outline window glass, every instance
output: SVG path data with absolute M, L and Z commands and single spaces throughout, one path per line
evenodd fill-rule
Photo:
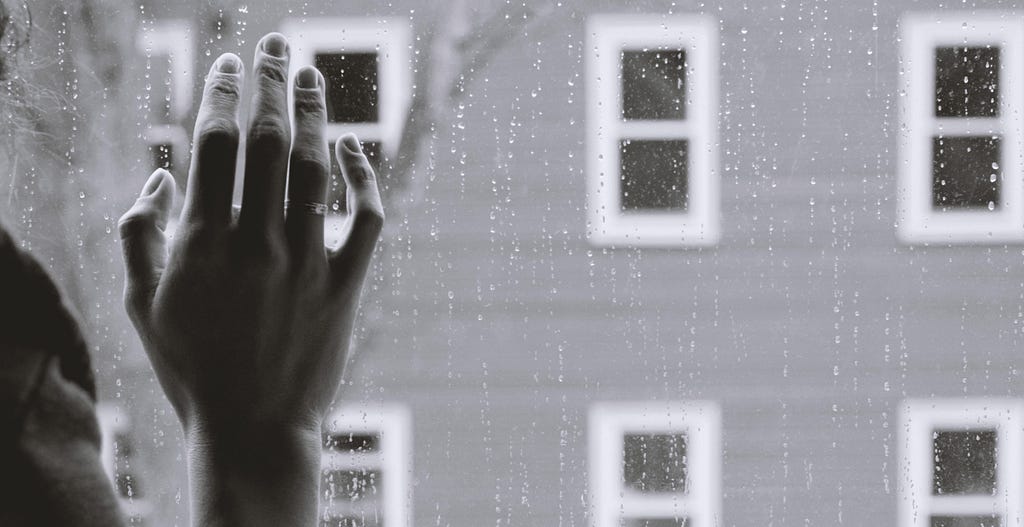
M 998 47 L 940 47 L 935 50 L 936 85 L 935 114 L 939 117 L 993 117 L 999 114 L 999 59 L 1000 53 Z
M 974 13 L 954 27 L 952 19 L 939 12 L 910 14 L 904 17 L 901 52 L 902 75 L 900 140 L 898 234 L 907 243 L 951 243 L 982 244 L 1024 241 L 1024 185 L 1021 181 L 1020 140 L 1024 111 L 1024 67 L 1015 60 L 1024 49 L 1020 33 L 1001 22 L 997 13 Z
M 375 122 L 378 118 L 377 85 L 378 81 L 377 66 L 377 53 L 316 53 L 313 64 L 323 73 L 326 83 L 328 121 L 336 123 Z
M 622 51 L 621 61 L 622 67 L 622 96 L 623 118 L 628 119 L 684 119 L 686 115 L 685 95 L 686 61 L 686 50 L 644 51 Z
M 175 148 L 173 143 L 166 142 L 164 143 L 155 143 L 148 146 L 151 157 L 151 163 L 154 168 L 163 168 L 173 173 L 178 171 L 179 167 L 174 163 L 175 153 Z
M 997 488 L 996 473 L 996 432 L 992 430 L 975 430 L 961 431 L 939 430 L 934 433 L 934 478 L 933 491 L 936 495 L 959 494 L 994 494 Z
M 624 438 L 623 464 L 625 485 L 640 492 L 686 492 L 686 440 L 683 434 L 626 434 Z
M 933 516 L 931 519 L 931 527 L 1001 527 L 1002 523 L 1000 517 L 990 516 L 963 516 L 959 517 L 941 516 Z
M 1003 527 L 1024 519 L 1024 259 L 1024 8 L 1009 1 L 947 2 L 564 0 L 422 2 L 258 1 L 0 0 L 15 31 L 0 43 L 7 78 L 0 85 L 0 220 L 57 280 L 84 326 L 102 407 L 117 406 L 113 421 L 102 421 L 104 470 L 133 525 L 185 525 L 190 508 L 183 433 L 123 306 L 124 274 L 117 224 L 156 167 L 171 171 L 179 190 L 166 235 L 180 241 L 179 215 L 188 179 L 193 129 L 205 75 L 220 53 L 236 52 L 250 75 L 257 41 L 272 30 L 290 38 L 290 76 L 309 64 L 325 73 L 331 165 L 324 244 L 341 244 L 350 210 L 333 146 L 341 135 L 355 132 L 378 175 L 387 219 L 351 323 L 355 329 L 331 418 L 324 423 L 319 523 L 355 527 L 476 526 L 673 527 L 868 525 L 899 527 Z M 234 175 L 234 205 L 242 204 L 245 167 Z M 239 114 L 243 130 L 252 108 L 245 103 Z
M 690 523 L 684 519 L 624 519 L 620 526 L 625 527 L 690 527 Z
M 718 240 L 719 189 L 717 122 L 713 116 L 718 98 L 718 32 L 711 19 L 698 16 L 661 17 L 641 15 L 625 17 L 594 16 L 588 20 L 587 69 L 586 73 L 588 116 L 593 125 L 588 132 L 588 237 L 594 245 L 612 247 L 683 247 L 713 246 Z
M 933 139 L 933 208 L 942 211 L 971 209 L 994 210 L 1000 206 L 1000 181 L 1001 141 L 999 137 L 956 137 L 938 136 Z
M 624 140 L 621 144 L 620 156 L 621 162 L 621 207 L 623 212 L 685 210 L 687 204 L 688 140 Z

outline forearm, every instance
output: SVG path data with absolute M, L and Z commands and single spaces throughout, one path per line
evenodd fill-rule
M 315 526 L 317 518 L 321 439 L 319 429 L 274 426 L 262 429 L 214 430 L 194 428 L 186 433 L 191 494 L 192 525 L 196 527 L 269 526 Z

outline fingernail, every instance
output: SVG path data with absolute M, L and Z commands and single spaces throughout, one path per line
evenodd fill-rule
M 362 152 L 360 143 L 355 134 L 349 133 L 342 136 L 342 143 L 348 152 L 354 154 L 361 154 Z
M 236 55 L 228 53 L 230 54 L 225 54 L 218 58 L 216 65 L 217 72 L 225 73 L 239 73 L 241 69 L 241 61 Z
M 169 174 L 165 169 L 159 168 L 152 173 L 144 186 L 140 195 L 140 197 L 147 197 L 152 195 L 159 189 L 161 182 L 162 184 L 164 174 Z
M 285 57 L 287 50 L 287 41 L 284 36 L 278 33 L 271 33 L 265 36 L 261 45 L 262 50 L 269 55 L 280 58 Z
M 319 75 L 316 69 L 310 66 L 306 66 L 299 70 L 296 76 L 296 83 L 299 88 L 316 88 L 319 84 Z

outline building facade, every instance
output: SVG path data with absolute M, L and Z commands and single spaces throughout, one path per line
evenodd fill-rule
M 1024 4 L 985 0 L 953 8 L 942 2 L 730 2 L 606 1 L 429 3 L 400 1 L 253 5 L 234 1 L 131 5 L 132 41 L 122 45 L 130 86 L 139 87 L 137 137 L 120 144 L 133 160 L 132 188 L 155 166 L 166 166 L 184 182 L 191 126 L 205 69 L 221 51 L 250 51 L 265 31 L 281 31 L 291 38 L 293 69 L 315 63 L 328 78 L 330 133 L 357 132 L 380 169 L 389 221 L 367 286 L 354 349 L 334 413 L 325 425 L 324 526 L 788 526 L 792 525 L 999 526 L 1017 523 L 1022 503 L 1024 262 Z M 187 523 L 187 496 L 179 432 L 136 340 L 121 330 L 113 350 L 98 349 L 111 472 L 133 515 L 152 526 Z M 334 243 L 344 214 L 343 184 L 335 178 L 327 242 Z

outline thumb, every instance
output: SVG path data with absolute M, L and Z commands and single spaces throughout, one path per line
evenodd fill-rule
M 149 304 L 166 262 L 166 240 L 163 230 L 166 226 L 174 200 L 174 181 L 170 173 L 163 169 L 157 169 L 148 179 L 140 195 L 132 206 L 120 219 L 118 223 L 126 270 L 125 300 L 130 313 Z

